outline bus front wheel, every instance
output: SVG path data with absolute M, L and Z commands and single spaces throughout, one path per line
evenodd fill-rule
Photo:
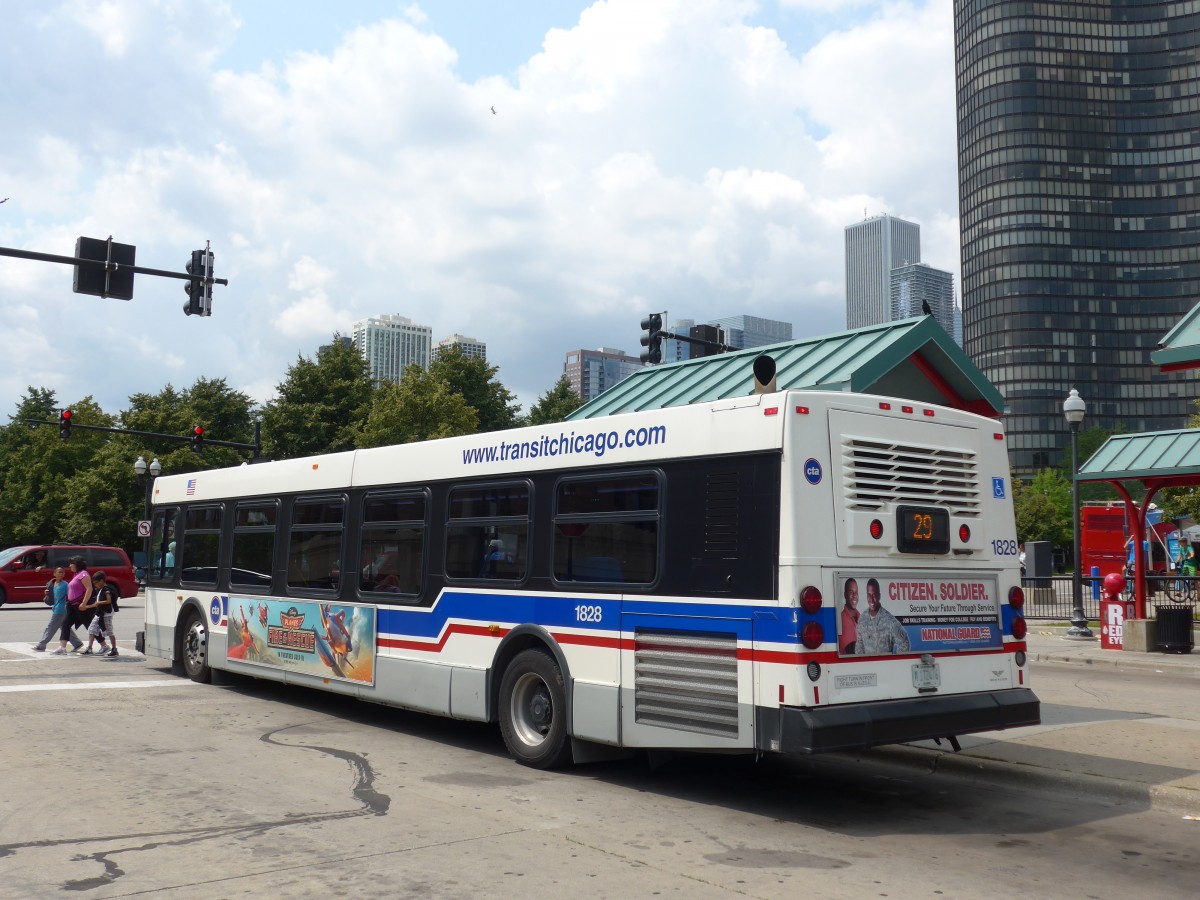
M 499 718 L 503 739 L 511 755 L 521 764 L 540 769 L 548 769 L 564 764 L 570 755 L 570 744 L 567 734 L 565 685 L 561 669 L 546 652 L 530 648 L 518 654 L 508 666 L 501 681 Z
M 199 683 L 210 683 L 213 673 L 208 663 L 208 630 L 202 617 L 193 610 L 186 618 L 181 645 L 181 655 L 185 674 L 193 681 Z

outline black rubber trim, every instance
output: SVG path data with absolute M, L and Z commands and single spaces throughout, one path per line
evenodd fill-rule
M 926 697 L 830 707 L 758 709 L 758 747 L 762 750 L 792 754 L 808 754 L 851 749 L 862 749 L 882 745 L 1040 724 L 1040 702 L 1030 689 L 1022 688 L 995 692 Z

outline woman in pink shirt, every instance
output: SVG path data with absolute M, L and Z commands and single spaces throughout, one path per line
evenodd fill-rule
M 60 647 L 51 655 L 65 655 L 69 636 L 73 629 L 85 623 L 83 614 L 80 610 L 80 606 L 91 597 L 93 588 L 90 576 L 86 569 L 86 561 L 83 556 L 77 555 L 70 558 L 67 570 L 71 575 L 67 593 L 68 614 L 63 624 L 60 640 Z

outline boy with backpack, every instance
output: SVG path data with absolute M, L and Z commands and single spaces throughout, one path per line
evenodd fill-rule
M 89 636 L 89 644 L 86 650 L 82 651 L 81 655 L 89 655 L 93 653 L 93 645 L 98 638 L 100 642 L 99 654 L 109 657 L 117 657 L 118 654 L 113 623 L 113 615 L 119 608 L 119 590 L 114 586 L 108 584 L 105 572 L 99 571 L 92 578 L 94 590 L 90 602 L 87 606 L 79 607 L 84 611 L 91 611 L 94 615 L 88 630 Z M 107 637 L 111 648 L 105 653 L 104 637 Z

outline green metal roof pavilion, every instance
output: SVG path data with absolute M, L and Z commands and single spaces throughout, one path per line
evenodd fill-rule
M 782 343 L 671 364 L 645 367 L 579 408 L 569 419 L 575 420 L 731 398 L 753 393 L 752 361 L 762 354 L 770 355 L 776 362 L 776 385 L 781 389 L 813 389 L 877 393 L 917 402 L 936 403 L 996 418 L 1004 412 L 1003 396 L 930 315 L 851 330 L 827 336 Z

